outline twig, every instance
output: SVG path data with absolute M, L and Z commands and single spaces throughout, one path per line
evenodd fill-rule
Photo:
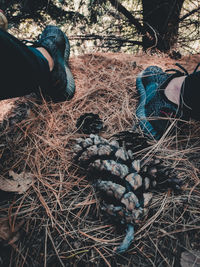
M 199 10 L 200 10 L 200 7 L 196 8 L 184 15 L 178 20 L 181 21 L 182 21 L 193 14 Z
M 169 263 L 162 253 L 161 251 L 158 247 L 153 241 L 151 237 L 149 235 L 149 238 L 154 246 L 155 246 L 156 249 L 159 253 L 168 266 L 171 267 L 170 263 Z
M 134 17 L 125 7 L 118 2 L 118 0 L 108 0 L 112 5 L 114 7 L 120 12 L 128 19 L 131 24 L 135 25 L 135 26 L 137 29 L 139 33 L 145 34 L 145 30 L 143 26 L 140 24 L 139 20 Z
M 96 39 L 108 41 L 111 40 L 116 42 L 125 43 L 129 43 L 135 45 L 142 45 L 142 42 L 140 41 L 133 40 L 121 38 L 116 36 L 107 36 L 92 34 L 85 34 L 87 35 L 82 35 L 70 36 L 69 39 L 72 40 L 80 40 L 78 39 L 85 40 L 94 40 Z
M 52 244 L 56 254 L 59 260 L 61 265 L 63 266 L 61 267 L 65 267 L 65 265 L 62 261 L 56 248 L 52 237 L 49 232 L 49 231 L 48 229 L 47 233 L 50 240 Z
M 94 248 L 100 255 L 103 259 L 107 265 L 109 267 L 111 267 L 110 263 L 108 261 L 105 257 L 100 251 L 101 250 L 97 249 L 94 245 Z
M 45 242 L 44 255 L 44 267 L 46 267 L 47 259 L 47 226 L 45 229 Z M 47 220 L 47 224 L 48 226 L 48 222 Z

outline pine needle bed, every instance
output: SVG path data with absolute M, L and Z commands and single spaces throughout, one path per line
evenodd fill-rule
M 31 172 L 35 179 L 31 187 L 22 195 L 10 193 L 1 196 L 0 211 L 0 222 L 7 222 L 10 233 L 8 240 L 1 238 L 1 251 L 6 254 L 0 258 L 5 266 L 134 266 L 178 266 L 182 250 L 199 249 L 200 213 L 199 203 L 200 197 L 200 186 L 199 173 L 200 127 L 199 123 L 191 121 L 185 125 L 184 131 L 175 136 L 167 135 L 157 142 L 153 141 L 146 155 L 147 158 L 155 154 L 164 160 L 165 165 L 175 169 L 176 176 L 184 181 L 183 191 L 177 195 L 170 191 L 156 194 L 148 214 L 141 223 L 136 232 L 135 240 L 127 253 L 122 255 L 115 254 L 113 248 L 123 240 L 123 234 L 101 214 L 97 197 L 91 184 L 86 180 L 85 175 L 73 162 L 73 156 L 72 149 L 75 139 L 82 135 L 76 129 L 76 120 L 85 112 L 97 113 L 102 119 L 105 127 L 101 134 L 105 139 L 120 131 L 129 130 L 135 125 L 140 132 L 135 114 L 135 110 L 138 100 L 135 84 L 136 75 L 143 69 L 149 65 L 157 65 L 165 69 L 173 67 L 174 61 L 163 56 L 153 57 L 146 55 L 132 56 L 121 54 L 88 54 L 73 58 L 70 62 L 76 83 L 76 95 L 72 101 L 56 104 L 43 103 L 39 104 L 31 97 L 1 102 L 9 107 L 6 116 L 2 112 L 1 151 L 1 176 L 7 177 L 10 169 L 16 173 Z M 182 58 L 183 65 L 191 71 L 198 61 L 198 57 Z M 20 108 L 21 103 L 25 103 L 25 109 L 30 111 L 22 119 L 15 116 L 16 110 Z

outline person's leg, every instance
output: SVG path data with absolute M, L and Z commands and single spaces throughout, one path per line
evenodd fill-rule
M 36 49 L 41 52 L 43 56 L 47 59 L 50 71 L 52 71 L 54 66 L 54 62 L 52 58 L 48 52 L 47 51 L 47 50 L 42 47 L 40 47 L 36 48 Z
M 67 37 L 57 26 L 47 26 L 43 32 L 40 38 L 33 46 L 29 47 L 11 35 L 0 29 L 0 56 L 1 60 L 0 64 L 1 82 L 0 99 L 3 99 L 26 95 L 34 92 L 38 94 L 41 92 L 44 97 L 55 102 L 69 100 L 73 97 L 75 90 L 75 85 L 73 76 L 68 65 L 68 61 L 70 50 L 69 42 Z
M 167 98 L 171 101 L 179 106 L 180 101 L 180 97 L 182 85 L 186 77 L 187 76 L 180 76 L 182 77 L 178 77 L 171 80 L 165 89 L 164 92 Z
M 181 88 L 180 97 L 180 103 L 179 105 L 181 109 L 182 109 L 184 114 L 188 114 L 188 117 L 194 119 L 198 121 L 200 121 L 200 75 L 200 71 L 199 71 L 187 76 L 184 81 Z
M 200 121 L 200 106 L 199 102 L 200 96 L 200 72 L 196 72 L 187 76 L 178 77 L 171 80 L 165 89 L 164 92 L 168 100 L 172 101 L 173 103 L 177 104 L 178 108 L 183 111 L 184 114 L 187 114 L 186 117 L 194 119 Z
M 0 29 L 0 78 L 1 85 L 0 94 L 0 99 L 3 99 L 21 96 L 35 92 L 39 92 L 41 87 L 41 90 L 45 89 L 49 87 L 50 74 L 48 62 L 46 58 L 38 51 L 33 51 L 28 47 L 16 38 L 8 33 Z

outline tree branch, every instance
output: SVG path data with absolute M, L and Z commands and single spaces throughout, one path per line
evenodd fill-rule
M 179 21 L 182 21 L 186 18 L 193 14 L 199 10 L 200 10 L 200 7 L 199 7 L 195 9 L 194 9 L 180 18 Z
M 132 40 L 121 38 L 119 38 L 115 36 L 102 36 L 93 34 L 89 34 L 87 35 L 80 35 L 70 36 L 69 39 L 72 40 L 80 40 L 78 39 L 85 40 L 93 40 L 97 39 L 104 40 L 108 40 L 106 41 L 110 40 L 118 42 L 126 43 L 130 43 L 136 45 L 142 45 L 142 42 L 140 41 Z
M 138 19 L 137 19 L 122 5 L 117 1 L 119 0 L 108 0 L 112 5 L 114 7 L 120 12 L 128 19 L 131 24 L 135 25 L 135 26 L 139 33 L 145 34 L 145 32 L 146 32 L 144 28 L 141 24 Z

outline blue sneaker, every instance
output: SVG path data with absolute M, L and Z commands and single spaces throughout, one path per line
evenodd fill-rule
M 158 140 L 164 133 L 169 125 L 171 118 L 175 118 L 179 117 L 179 111 L 178 106 L 169 100 L 164 94 L 164 90 L 168 84 L 173 78 L 178 77 L 185 75 L 185 73 L 178 71 L 172 74 L 165 72 L 160 68 L 156 66 L 150 66 L 138 75 L 136 81 L 136 87 L 139 93 L 140 98 L 138 108 L 137 106 L 136 115 L 140 121 L 140 125 L 143 131 L 148 135 Z

